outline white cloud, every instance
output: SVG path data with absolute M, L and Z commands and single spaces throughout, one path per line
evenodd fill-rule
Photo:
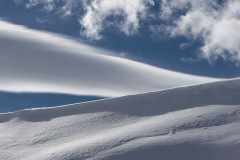
M 191 46 L 191 44 L 189 43 L 181 43 L 179 46 L 180 49 L 185 49 Z
M 111 23 L 115 20 L 108 21 L 108 18 L 113 17 L 112 19 L 117 19 L 113 25 L 118 27 L 121 31 L 127 35 L 132 35 L 137 33 L 140 26 L 140 24 L 139 24 L 141 20 L 145 20 L 147 14 L 148 6 L 153 4 L 153 1 L 149 0 L 130 0 L 132 1 L 126 0 L 93 0 L 86 8 L 86 14 L 81 18 L 80 22 L 84 28 L 82 34 L 89 38 L 96 39 L 101 39 L 102 37 L 100 32 L 110 25 L 111 27 Z
M 222 57 L 225 60 L 240 61 L 240 31 L 239 33 L 240 25 L 240 20 L 237 20 L 232 18 L 226 19 L 228 18 L 223 18 L 223 19 L 217 22 L 213 27 L 209 35 L 209 36 L 206 37 L 204 41 L 204 46 L 200 49 L 202 49 L 202 56 L 206 58 L 209 58 L 214 60 L 218 58 L 218 57 Z
M 95 48 L 77 41 L 72 40 L 63 36 L 50 33 L 33 30 L 6 22 L 0 20 L 0 71 L 1 75 L 0 82 L 0 90 L 4 91 L 25 92 L 44 92 L 63 93 L 81 95 L 94 95 L 111 97 L 150 91 L 185 85 L 207 82 L 215 80 L 210 78 L 194 76 L 170 71 L 122 58 L 114 57 L 109 55 L 117 55 L 117 53 L 110 52 L 106 50 Z
M 168 19 L 172 18 L 172 23 L 168 26 L 167 30 L 173 37 L 180 36 L 184 36 L 190 39 L 197 39 L 202 41 L 203 45 L 200 49 L 200 57 L 206 59 L 210 61 L 214 61 L 221 57 L 225 60 L 236 61 L 240 61 L 240 34 L 239 30 L 240 26 L 240 1 L 234 0 L 224 1 L 220 3 L 216 0 L 213 1 L 201 0 L 192 1 L 188 0 L 182 0 L 178 1 L 174 0 L 164 1 L 161 7 L 162 11 L 161 18 L 164 19 Z M 183 14 L 178 15 L 181 11 Z

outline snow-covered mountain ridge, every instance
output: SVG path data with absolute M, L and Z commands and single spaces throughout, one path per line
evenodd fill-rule
M 186 160 L 190 159 L 201 160 L 239 160 L 240 156 L 240 79 L 229 80 L 198 85 L 170 89 L 161 91 L 128 96 L 65 106 L 48 108 L 32 109 L 0 114 L 0 158 L 5 160 L 40 160 L 67 160 L 96 160 L 100 159 L 109 160 L 145 160 L 149 159 L 154 160 L 168 160 L 175 159 Z

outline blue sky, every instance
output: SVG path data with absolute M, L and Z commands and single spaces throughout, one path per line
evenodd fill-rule
M 29 108 L 36 108 L 47 107 L 58 106 L 68 104 L 69 104 L 82 102 L 103 99 L 100 97 L 82 96 L 78 96 L 62 94 L 56 94 L 36 93 L 22 93 L 4 92 L 0 92 L 1 105 L 0 106 L 0 112 L 8 112 Z
M 170 70 L 194 75 L 218 78 L 234 78 L 240 76 L 239 60 L 240 62 L 240 35 L 239 31 L 240 23 L 240 3 L 238 0 L 222 1 L 218 0 L 208 1 L 197 0 L 195 1 L 183 0 L 179 1 L 175 0 L 160 0 L 156 1 L 152 0 L 134 0 L 130 1 L 126 0 L 50 0 L 0 0 L 0 19 L 13 24 L 22 25 L 30 29 L 35 29 L 64 35 L 87 45 L 114 52 L 114 56 L 120 57 L 148 64 L 153 66 Z M 69 94 L 66 98 L 68 104 Z

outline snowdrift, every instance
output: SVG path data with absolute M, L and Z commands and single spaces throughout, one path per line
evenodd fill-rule
M 70 160 L 158 160 L 169 160 L 173 159 L 184 160 L 239 160 L 240 154 L 240 79 L 229 80 L 199 85 L 170 89 L 161 91 L 128 96 L 123 97 L 57 107 L 36 109 L 31 109 L 8 113 L 4 113 L 0 114 L 0 158 L 6 160 Z

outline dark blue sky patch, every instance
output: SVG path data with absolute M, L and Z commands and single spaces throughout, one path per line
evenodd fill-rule
M 105 97 L 82 96 L 79 96 L 62 94 L 58 94 L 40 93 L 16 93 L 4 92 L 0 92 L 0 113 L 6 112 L 10 112 L 24 109 L 29 108 L 33 108 L 50 107 L 63 105 L 75 103 L 90 101 L 102 99 Z

